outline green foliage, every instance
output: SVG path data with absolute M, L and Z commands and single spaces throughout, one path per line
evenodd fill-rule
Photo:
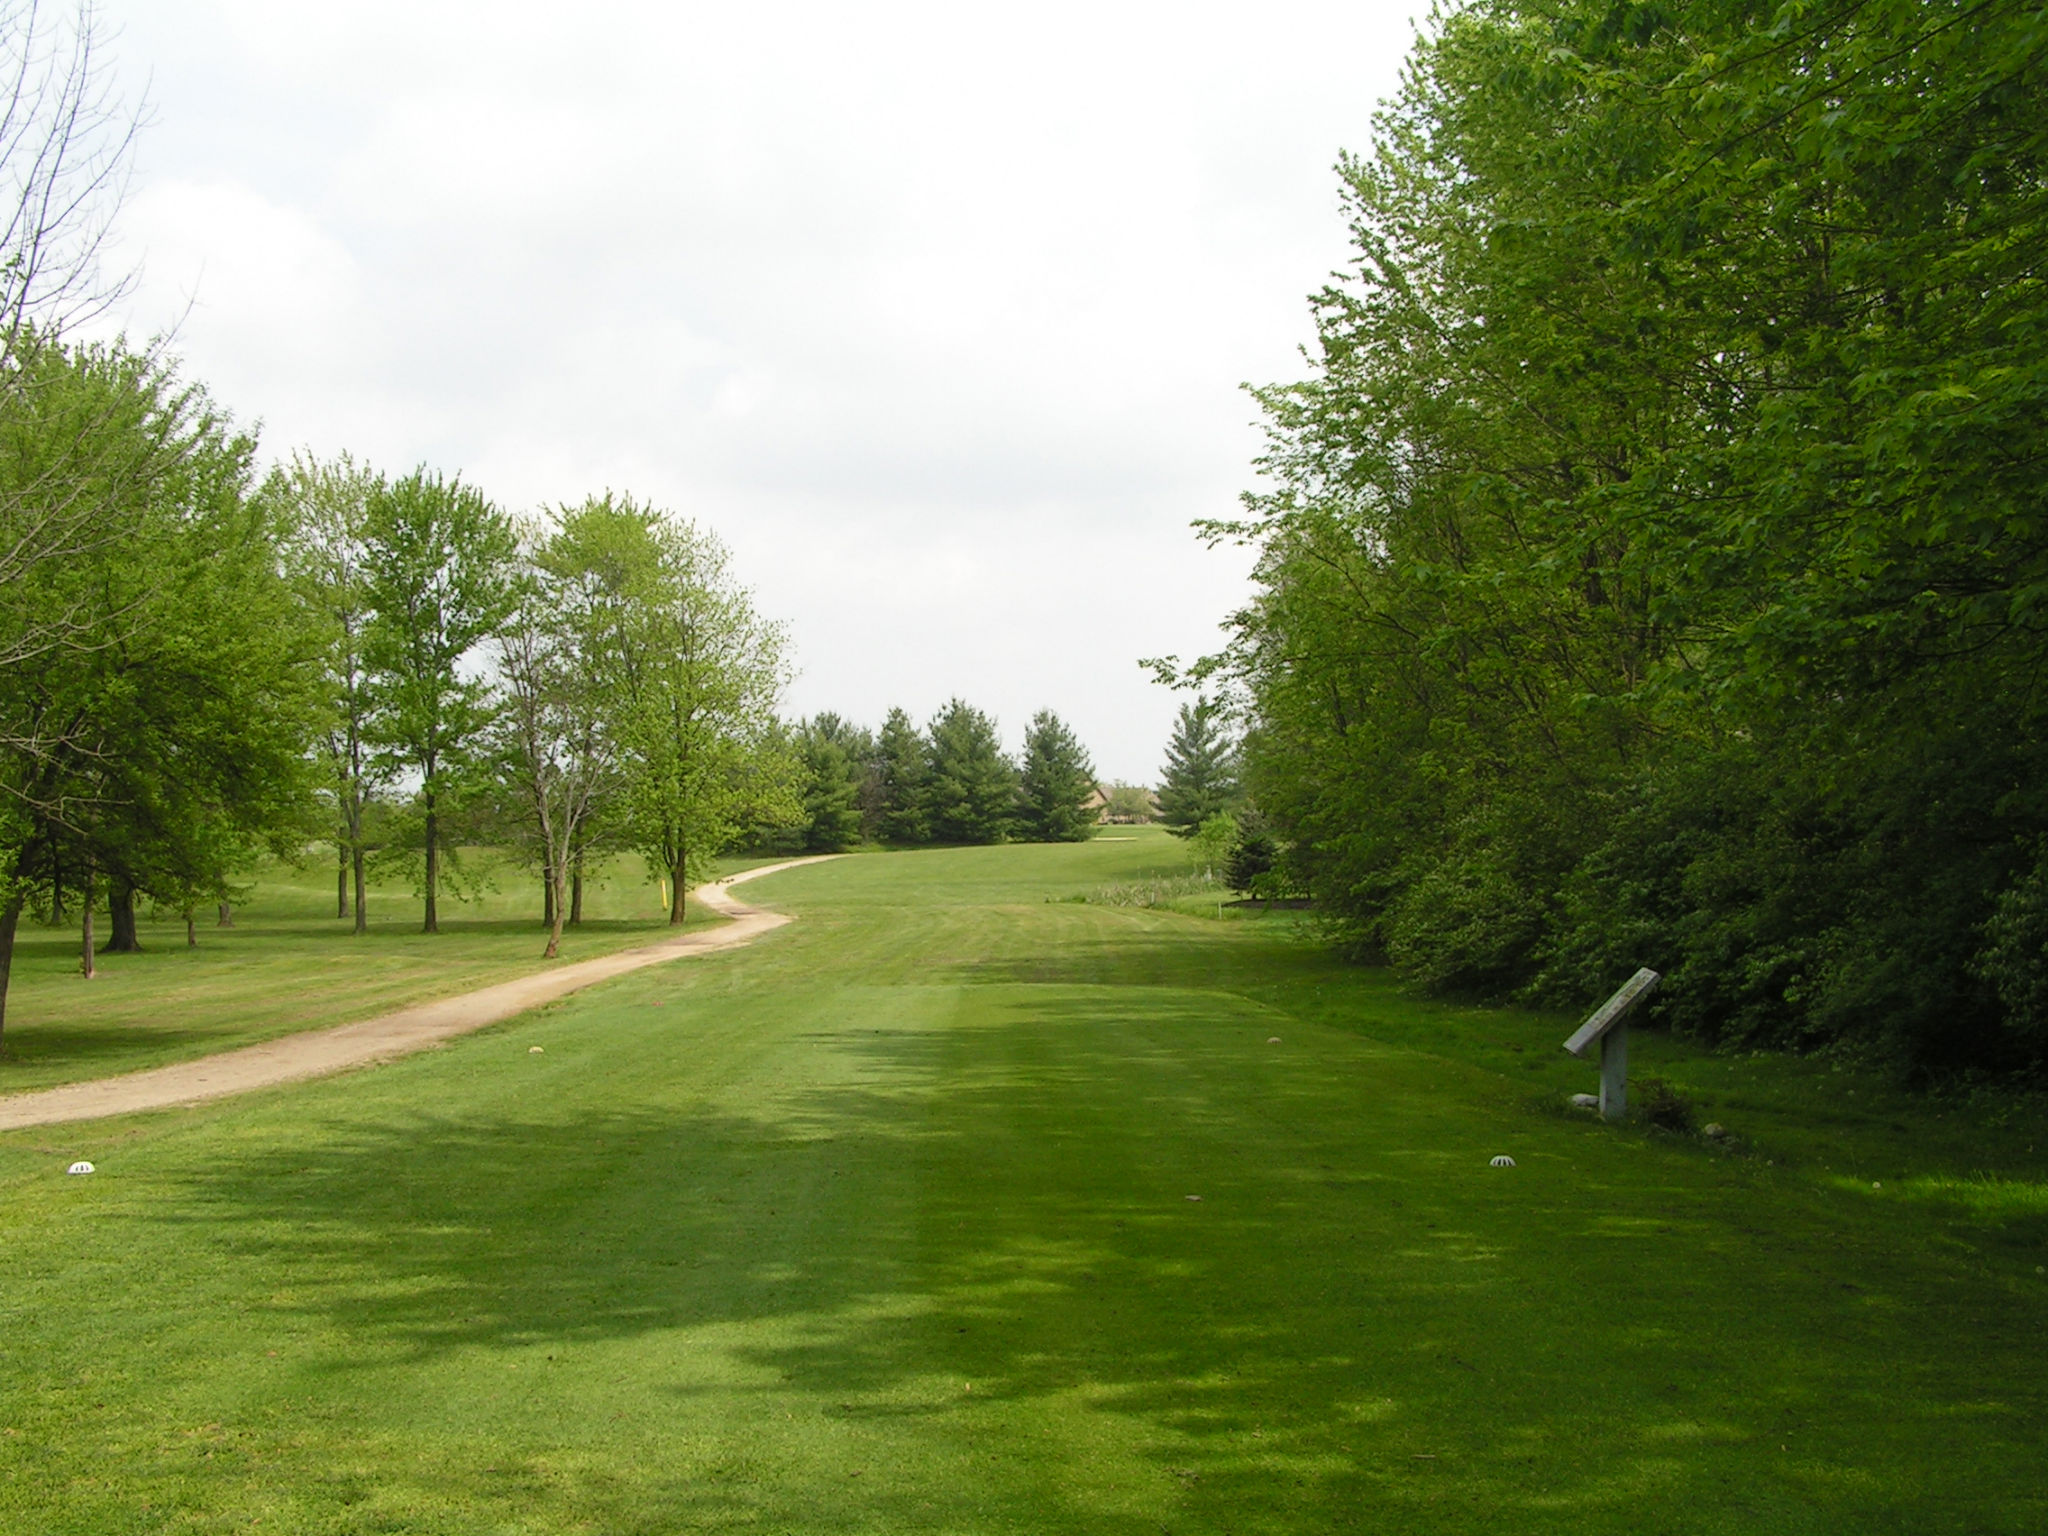
M 424 928 L 435 932 L 441 857 L 440 820 L 465 793 L 481 788 L 480 747 L 494 710 L 491 686 L 463 665 L 506 621 L 516 605 L 516 542 L 510 520 L 474 488 L 421 467 L 399 481 L 379 486 L 369 500 L 364 530 L 363 573 L 372 615 L 362 647 L 376 707 L 370 725 L 383 776 L 416 775 Z
M 1277 852 L 1273 839 L 1263 832 L 1241 827 L 1224 860 L 1222 871 L 1224 882 L 1231 889 L 1242 894 L 1257 893 L 1274 868 Z
M 559 533 L 547 545 L 549 565 L 584 591 L 593 660 L 605 692 L 607 728 L 616 738 L 622 772 L 612 814 L 616 838 L 642 853 L 652 869 L 672 883 L 672 922 L 683 921 L 683 892 L 735 838 L 801 821 L 803 765 L 774 714 L 788 675 L 786 631 L 756 613 L 750 595 L 731 575 L 727 550 L 708 530 L 609 493 L 562 512 Z
M 1226 812 L 1218 812 L 1208 817 L 1188 837 L 1189 849 L 1198 867 L 1212 875 L 1221 871 L 1240 840 L 1241 831 L 1238 819 Z
M 858 845 L 863 836 L 862 788 L 866 770 L 861 735 L 836 715 L 827 713 L 806 722 L 796 731 L 796 743 L 807 774 L 799 845 L 805 852 L 840 852 Z
M 1003 841 L 1016 826 L 1017 770 L 1002 751 L 994 720 L 955 697 L 934 717 L 929 728 L 929 768 L 923 796 L 930 835 L 936 841 L 952 843 L 991 843 Z
M 1317 302 L 1320 350 L 1313 379 L 1259 392 L 1271 425 L 1267 491 L 1212 535 L 1255 542 L 1261 587 L 1221 663 L 1251 703 L 1245 770 L 1287 868 L 1372 951 L 1436 986 L 1588 1002 L 1641 963 L 1667 972 L 1658 1013 L 1712 1039 L 1854 1043 L 1913 1068 L 2016 1063 L 2044 1049 L 2024 1019 L 2022 894 L 2000 903 L 2048 826 L 2048 729 L 2032 681 L 2047 658 L 2037 613 L 2048 594 L 2048 507 L 2037 447 L 2048 427 L 2048 299 L 2037 261 L 2048 235 L 2048 118 L 2038 111 L 2048 21 L 2014 0 L 1782 8 L 1484 0 L 1438 19 L 1381 119 L 1375 155 L 1342 163 L 1357 261 Z
M 1154 820 L 1155 809 L 1150 792 L 1143 786 L 1126 784 L 1119 781 L 1111 784 L 1105 790 L 1105 816 L 1112 822 L 1127 824 L 1145 823 Z
M 1039 711 L 1025 734 L 1025 751 L 1019 787 L 1018 832 L 1023 840 L 1043 842 L 1078 841 L 1088 838 L 1097 818 L 1087 804 L 1094 792 L 1093 765 L 1087 753 L 1070 729 L 1051 711 Z
M 70 348 L 23 335 L 0 382 L 0 566 L 0 883 L 0 998 L 20 903 L 40 891 L 54 908 L 101 870 L 114 890 L 181 906 L 224 889 L 232 870 L 263 845 L 295 846 L 308 831 L 306 754 L 316 717 L 313 637 L 280 573 L 279 529 L 247 495 L 253 443 L 159 359 L 116 347 Z
M 1697 1127 L 1697 1111 L 1690 1098 L 1668 1081 L 1658 1076 L 1645 1075 L 1637 1077 L 1629 1086 L 1629 1110 L 1636 1118 L 1657 1129 L 1677 1134 L 1691 1134 Z
M 1221 705 L 1215 700 L 1200 699 L 1181 706 L 1167 750 L 1167 758 L 1158 792 L 1158 819 L 1183 836 L 1191 836 L 1210 818 L 1233 807 L 1239 797 L 1235 756 L 1223 726 Z
M 879 733 L 876 749 L 880 792 L 877 825 L 878 834 L 888 842 L 910 844 L 923 842 L 932 834 L 927 807 L 930 750 L 927 742 L 903 709 L 891 708 Z
M 382 781 L 371 744 L 375 697 L 366 645 L 374 616 L 366 563 L 370 505 L 382 486 L 381 478 L 344 454 L 325 464 L 299 453 L 269 477 L 261 494 L 283 534 L 288 574 L 319 643 L 322 701 L 320 734 L 335 841 L 354 878 L 353 905 L 357 931 L 363 931 L 365 858 L 374 848 L 365 833 L 365 819 Z

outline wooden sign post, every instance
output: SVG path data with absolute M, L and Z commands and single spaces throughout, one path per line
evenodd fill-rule
M 1594 1042 L 1599 1042 L 1601 1071 L 1599 1105 L 1603 1120 L 1619 1120 L 1626 1112 L 1626 1050 L 1628 1017 L 1638 1003 L 1655 991 L 1661 979 L 1660 974 L 1645 967 L 1639 970 L 1563 1045 L 1566 1050 L 1583 1059 Z

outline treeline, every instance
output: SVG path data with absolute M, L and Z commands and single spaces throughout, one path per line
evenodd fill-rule
M 759 617 L 715 536 L 691 523 L 612 492 L 518 523 L 472 487 L 422 469 L 392 481 L 343 459 L 325 464 L 301 458 L 274 474 L 255 494 L 278 533 L 280 563 L 313 641 L 320 735 L 314 756 L 338 862 L 338 908 L 365 928 L 365 865 L 372 857 L 409 868 L 424 901 L 424 929 L 436 931 L 438 895 L 460 842 L 521 848 L 540 874 L 551 956 L 566 922 L 579 921 L 584 870 L 612 853 L 638 854 L 667 884 L 670 922 L 682 922 L 686 888 L 734 839 L 799 817 L 804 773 L 775 712 L 789 673 L 783 627 Z
M 903 709 L 892 709 L 878 731 L 851 724 L 834 714 L 820 714 L 798 726 L 793 735 L 809 781 L 801 821 L 786 836 L 788 846 L 814 852 L 837 852 L 868 841 L 899 845 L 996 843 L 1011 840 L 1050 842 L 1084 840 L 1098 819 L 1092 762 L 1073 732 L 1051 711 L 1039 711 L 1025 733 L 1021 763 L 1005 755 L 995 720 L 956 697 L 920 730 Z
M 338 911 L 365 926 L 365 864 L 372 859 L 411 870 L 432 932 L 458 840 L 522 848 L 544 877 L 552 954 L 587 860 L 620 851 L 640 854 L 669 880 L 675 922 L 689 881 L 735 837 L 800 817 L 805 771 L 774 711 L 787 676 L 783 630 L 759 618 L 711 534 L 624 497 L 603 495 L 520 524 L 472 487 L 423 469 L 392 479 L 353 464 L 299 459 L 257 482 L 254 441 L 158 358 L 112 346 L 68 346 L 22 328 L 0 358 L 0 930 L 0 1000 L 23 913 L 54 923 L 79 914 L 86 974 L 93 970 L 95 902 L 106 900 L 112 950 L 134 949 L 139 903 L 180 914 L 232 896 L 237 875 L 263 854 L 297 859 L 316 838 L 337 849 Z
M 1435 21 L 1379 123 L 1375 154 L 1341 164 L 1356 264 L 1316 300 L 1319 364 L 1309 381 L 1261 391 L 1272 440 L 1247 518 L 1209 531 L 1258 545 L 1260 590 L 1220 659 L 1246 705 L 1245 775 L 1290 872 L 1370 950 L 1440 987 L 1583 1005 L 1644 964 L 1667 974 L 1656 1008 L 1670 1024 L 1724 1042 L 1852 1046 L 1917 1070 L 2040 1067 L 2048 1055 L 2048 747 L 2040 683 L 2048 657 L 2048 164 L 2048 12 L 2021 0 L 1833 0 L 1769 7 L 1718 0 L 1478 0 Z

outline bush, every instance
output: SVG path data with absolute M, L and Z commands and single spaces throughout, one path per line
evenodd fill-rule
M 1691 1100 L 1665 1080 L 1655 1077 L 1642 1077 L 1630 1086 L 1636 1114 L 1646 1123 L 1658 1129 L 1681 1134 L 1691 1133 L 1696 1127 L 1696 1112 Z
M 1223 877 L 1228 887 L 1238 893 L 1253 894 L 1261 877 L 1269 874 L 1275 865 L 1276 847 L 1270 838 L 1258 833 L 1241 833 L 1224 860 Z

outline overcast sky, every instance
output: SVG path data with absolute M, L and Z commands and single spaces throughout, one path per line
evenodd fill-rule
M 955 693 L 996 714 L 1013 747 L 1033 709 L 1057 709 L 1090 746 L 1102 776 L 1152 782 L 1177 700 L 1139 672 L 1138 656 L 1214 649 L 1219 621 L 1245 594 L 1243 552 L 1203 550 L 1189 520 L 1232 513 L 1260 440 L 1241 383 L 1299 376 L 1310 293 L 1347 251 L 1332 165 L 1340 149 L 1362 150 L 1412 36 L 1413 3 L 1115 6 L 528 4 L 107 0 L 118 78 L 152 110 L 119 234 L 144 274 L 126 322 L 138 336 L 175 324 L 187 368 L 241 419 L 260 421 L 266 456 L 348 450 L 382 468 L 457 471 L 514 511 L 622 490 L 702 521 L 724 537 L 763 610 L 789 623 L 800 673 L 788 706 L 875 722 L 894 703 L 923 719 Z

